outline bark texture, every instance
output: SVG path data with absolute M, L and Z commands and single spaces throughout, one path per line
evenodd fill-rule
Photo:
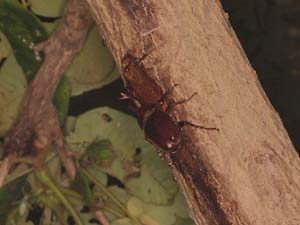
M 46 56 L 43 63 L 31 84 L 22 105 L 19 117 L 9 134 L 5 137 L 4 150 L 5 159 L 0 168 L 0 187 L 2 186 L 6 177 L 10 167 L 20 156 L 35 157 L 35 166 L 39 167 L 43 165 L 46 155 L 52 144 L 56 147 L 66 169 L 71 177 L 75 177 L 76 172 L 74 163 L 67 144 L 61 130 L 56 110 L 52 102 L 52 98 L 58 84 L 69 65 L 74 55 L 80 50 L 87 33 L 93 21 L 88 11 L 85 3 L 79 0 L 70 0 L 66 8 L 64 16 L 59 27 L 47 41 L 38 44 L 34 47 L 36 51 L 44 51 Z M 32 146 L 34 150 L 31 152 L 27 152 Z
M 270 103 L 261 87 L 256 75 L 238 41 L 219 2 L 215 0 L 191 0 L 181 1 L 163 0 L 159 1 L 151 0 L 85 0 L 88 4 L 95 20 L 102 34 L 120 67 L 123 55 L 129 52 L 137 57 L 149 52 L 149 55 L 141 62 L 148 70 L 148 75 L 156 78 L 165 90 L 171 87 L 176 83 L 181 85 L 175 89 L 172 99 L 178 100 L 188 97 L 195 92 L 199 94 L 187 103 L 176 107 L 172 114 L 178 120 L 185 120 L 206 126 L 220 128 L 219 132 L 209 131 L 188 127 L 184 128 L 185 146 L 174 154 L 166 155 L 166 159 L 173 170 L 174 176 L 186 197 L 192 216 L 197 225 L 203 224 L 282 225 L 300 225 L 300 160 L 278 115 Z

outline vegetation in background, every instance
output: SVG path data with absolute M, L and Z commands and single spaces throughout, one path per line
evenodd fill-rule
M 153 147 L 144 140 L 143 134 L 134 118 L 121 112 L 108 107 L 98 107 L 75 117 L 67 116 L 70 97 L 91 90 L 102 87 L 114 81 L 119 77 L 118 72 L 112 57 L 94 26 L 90 32 L 81 52 L 75 57 L 59 86 L 53 100 L 57 108 L 67 141 L 77 158 L 77 175 L 75 180 L 68 186 L 68 179 L 58 157 L 55 153 L 50 154 L 46 162 L 46 169 L 42 171 L 35 171 L 27 164 L 18 165 L 10 174 L 4 187 L 0 189 L 0 224 L 11 225 L 53 224 L 58 225 L 74 224 L 83 225 L 94 224 L 96 220 L 95 213 L 100 210 L 104 213 L 112 225 L 120 225 L 143 224 L 168 225 L 193 224 L 187 213 L 187 207 L 182 196 L 173 180 L 169 167 L 161 160 Z M 0 72 L 0 101 L 1 112 L 0 119 L 0 136 L 4 137 L 12 125 L 18 114 L 20 105 L 29 84 L 43 62 L 43 55 L 36 55 L 32 48 L 35 44 L 47 39 L 59 21 L 65 2 L 60 0 L 52 1 L 39 0 L 25 1 L 0 0 L 0 59 L 1 63 Z
M 102 210 L 112 225 L 125 225 L 142 223 L 152 225 L 193 225 L 192 221 L 188 216 L 184 200 L 172 178 L 170 169 L 158 156 L 153 147 L 146 142 L 136 120 L 123 112 L 107 107 L 96 107 L 76 117 L 68 116 L 69 100 L 87 91 L 100 89 L 118 79 L 119 75 L 113 59 L 95 27 L 93 26 L 82 50 L 74 59 L 65 77 L 61 82 L 53 100 L 57 108 L 67 141 L 77 157 L 78 173 L 75 180 L 68 186 L 68 179 L 56 154 L 50 154 L 46 162 L 47 171 L 33 171 L 29 165 L 23 164 L 16 167 L 8 177 L 7 185 L 0 189 L 0 224 L 13 225 L 51 224 L 55 225 L 78 224 L 96 224 L 95 211 Z M 298 102 L 300 95 L 299 89 L 300 75 L 299 65 L 300 11 L 299 0 L 222 0 L 224 9 L 229 13 L 229 18 L 250 60 L 257 72 L 266 92 L 281 116 L 297 149 L 300 149 L 300 118 Z M 66 0 L 0 0 L 0 138 L 3 138 L 10 128 L 19 111 L 19 107 L 30 82 L 34 77 L 43 60 L 43 55 L 36 55 L 32 49 L 34 44 L 47 39 L 58 23 L 63 11 Z M 101 105 L 102 98 L 94 98 Z

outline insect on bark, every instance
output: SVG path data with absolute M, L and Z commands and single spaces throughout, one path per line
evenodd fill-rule
M 146 68 L 143 66 L 142 61 L 147 55 L 142 56 L 141 58 L 137 58 L 128 53 L 125 56 L 122 61 L 122 76 L 127 92 L 122 94 L 122 98 L 132 101 L 130 105 L 131 110 L 136 114 L 140 125 L 144 132 L 146 140 L 153 144 L 157 149 L 170 152 L 173 152 L 181 148 L 183 144 L 183 136 L 181 128 L 186 125 L 192 126 L 198 128 L 210 130 L 219 130 L 216 128 L 209 128 L 184 121 L 177 122 L 175 119 L 170 116 L 169 112 L 175 105 L 182 104 L 190 100 L 196 93 L 193 94 L 190 98 L 177 102 L 168 103 L 167 98 L 173 91 L 177 85 L 174 85 L 171 89 L 164 93 L 156 80 L 148 76 Z

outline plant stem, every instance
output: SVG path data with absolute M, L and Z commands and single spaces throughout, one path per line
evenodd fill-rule
M 106 195 L 126 214 L 129 218 L 137 224 L 141 225 L 141 223 L 136 219 L 129 214 L 126 208 L 108 189 L 94 176 L 87 170 L 82 168 L 80 168 L 81 172 L 85 175 L 93 182 L 94 182 L 97 187 Z
M 63 194 L 51 179 L 43 170 L 36 170 L 35 173 L 39 180 L 49 188 L 57 197 L 70 213 L 77 224 L 78 225 L 84 225 L 79 216 L 73 207 L 65 197 Z
M 60 186 L 59 188 L 63 194 L 68 195 L 70 197 L 72 197 L 78 199 L 82 199 L 82 197 L 78 192 L 74 191 L 71 189 L 64 187 Z
M 82 200 L 82 196 L 78 193 L 75 191 L 68 189 L 70 188 L 60 187 L 61 192 L 70 197 L 76 198 L 77 199 Z M 102 208 L 105 212 L 106 211 L 112 214 L 117 217 L 121 218 L 127 215 L 127 214 L 125 215 L 120 212 L 119 211 L 115 209 L 110 207 L 105 206 Z
M 34 168 L 32 167 L 27 169 L 26 170 L 19 174 L 14 177 L 10 178 L 7 179 L 3 186 L 11 182 L 12 182 L 17 179 L 30 173 L 33 172 Z M 53 153 L 55 154 L 51 154 L 46 160 L 46 164 L 48 163 L 57 156 L 57 153 Z
M 120 208 L 123 212 L 127 214 L 127 210 L 125 206 L 120 202 L 118 198 L 117 198 L 108 190 L 107 189 L 95 176 L 91 174 L 88 170 L 80 168 L 81 172 L 86 176 L 88 177 L 88 179 L 95 183 L 96 186 L 106 195 Z
M 68 225 L 67 221 L 64 219 L 64 214 L 63 216 L 64 211 L 63 211 L 58 208 L 52 207 L 51 210 L 53 210 L 53 211 L 57 217 L 58 222 L 63 225 Z M 50 223 L 49 225 L 51 225 Z

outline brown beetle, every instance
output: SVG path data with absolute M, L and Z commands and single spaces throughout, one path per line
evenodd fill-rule
M 146 140 L 147 140 L 155 146 L 160 149 L 167 151 L 174 151 L 178 149 L 182 146 L 182 135 L 181 131 L 179 127 L 169 115 L 165 112 L 158 110 L 154 110 L 145 123 L 143 128 L 145 133 Z
M 209 128 L 184 121 L 176 122 L 169 114 L 169 112 L 174 105 L 182 104 L 190 100 L 196 93 L 195 93 L 189 98 L 178 102 L 174 102 L 167 104 L 166 99 L 172 92 L 177 85 L 165 93 L 154 79 L 148 76 L 146 69 L 141 63 L 146 55 L 139 59 L 136 58 L 129 54 L 127 54 L 122 61 L 122 74 L 126 89 L 127 89 L 127 93 L 123 94 L 123 99 L 128 99 L 133 101 L 134 105 L 130 104 L 131 108 L 135 113 L 141 127 L 144 131 L 146 140 L 153 144 L 158 149 L 172 152 L 182 147 L 183 141 L 183 137 L 181 129 L 183 126 L 188 125 L 198 128 L 213 130 L 219 130 L 216 128 Z
M 153 105 L 157 104 L 163 96 L 163 92 L 160 86 L 156 82 L 153 78 L 149 77 L 147 74 L 146 68 L 141 64 L 142 60 L 147 56 L 145 54 L 141 59 L 137 59 L 130 54 L 127 54 L 122 61 L 122 69 L 123 79 L 126 88 L 128 92 L 128 97 L 134 99 L 138 101 L 144 105 Z

